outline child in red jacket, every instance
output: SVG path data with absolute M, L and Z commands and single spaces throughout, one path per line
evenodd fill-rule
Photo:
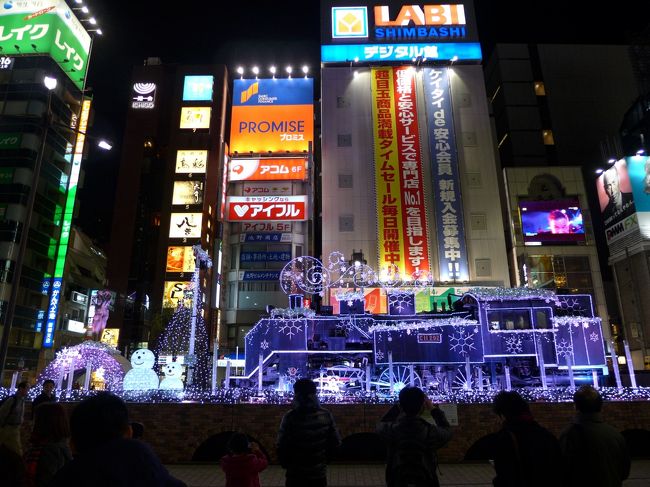
M 228 445 L 231 454 L 224 456 L 221 460 L 221 467 L 225 473 L 226 479 L 226 487 L 260 487 L 259 477 L 258 473 L 262 471 L 267 467 L 268 462 L 265 456 L 261 451 L 258 444 L 253 442 L 249 446 L 248 438 L 243 433 L 236 433 L 232 435 Z

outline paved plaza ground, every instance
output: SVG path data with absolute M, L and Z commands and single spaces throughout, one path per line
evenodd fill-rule
M 358 487 L 362 486 L 377 487 L 384 487 L 384 465 L 333 465 L 328 468 L 328 486 L 333 487 Z M 442 486 L 456 486 L 489 487 L 494 474 L 492 467 L 488 464 L 469 463 L 465 464 L 441 464 L 439 477 Z M 217 487 L 225 485 L 223 473 L 217 465 L 168 465 L 167 467 L 174 476 L 186 482 L 189 487 Z M 650 460 L 639 460 L 633 462 L 630 478 L 624 482 L 624 487 L 638 487 L 650 485 Z M 284 470 L 276 465 L 271 465 L 268 469 L 261 473 L 260 478 L 262 487 L 277 487 L 284 486 Z

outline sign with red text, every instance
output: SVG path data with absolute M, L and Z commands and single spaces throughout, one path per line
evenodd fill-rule
M 415 81 L 415 70 L 411 67 L 398 67 L 393 69 L 395 93 L 397 139 L 400 176 L 400 192 L 402 200 L 402 230 L 404 241 L 406 275 L 413 276 L 423 272 L 430 273 L 429 247 L 425 205 L 425 196 L 423 182 L 423 172 L 422 155 L 418 127 Z
M 229 162 L 229 173 L 228 177 L 229 181 L 236 181 L 253 180 L 264 181 L 287 180 L 306 180 L 307 176 L 306 168 L 307 166 L 307 160 L 302 158 L 270 158 L 266 159 L 234 159 Z
M 227 211 L 228 221 L 247 221 L 284 220 L 303 221 L 308 219 L 307 204 L 307 196 L 272 196 L 228 197 L 228 209 Z

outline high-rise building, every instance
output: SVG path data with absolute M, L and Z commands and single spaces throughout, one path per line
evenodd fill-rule
M 229 97 L 226 67 L 221 65 L 205 65 L 191 66 L 164 64 L 157 58 L 149 58 L 143 65 L 134 68 L 118 183 L 111 239 L 109 247 L 108 287 L 117 293 L 115 309 L 109 318 L 109 326 L 120 328 L 120 344 L 131 347 L 148 341 L 164 327 L 180 302 L 189 303 L 189 292 L 196 263 L 193 246 L 198 245 L 210 256 L 215 265 L 211 268 L 201 270 L 199 284 L 203 306 L 203 316 L 211 334 L 216 334 L 219 311 L 221 236 L 222 227 L 220 214 L 224 169 L 226 116 Z
M 503 167 L 507 196 L 507 212 L 503 215 L 507 232 L 507 244 L 513 281 L 520 285 L 557 289 L 562 292 L 585 293 L 592 295 L 598 313 L 605 323 L 617 322 L 618 311 L 613 295 L 607 300 L 602 273 L 608 276 L 607 251 L 594 181 L 596 168 L 619 153 L 618 130 L 623 114 L 638 94 L 627 46 L 605 45 L 551 45 L 497 44 L 488 59 L 485 69 L 487 92 L 491 107 L 500 161 Z M 553 233 L 549 216 L 555 211 L 563 212 L 571 222 L 567 233 Z M 605 336 L 609 336 L 610 326 L 604 326 Z
M 386 280 L 399 273 L 406 280 L 428 278 L 433 284 L 426 299 L 416 298 L 416 311 L 433 310 L 435 294 L 455 293 L 469 285 L 510 286 L 498 187 L 500 182 L 495 155 L 473 8 L 472 2 L 453 2 L 443 5 L 414 5 L 385 1 L 381 6 L 368 2 L 332 2 L 321 2 L 322 36 L 322 251 L 325 262 L 331 252 L 337 251 L 353 261 L 360 256 Z M 366 307 L 375 300 L 367 297 Z
M 286 296 L 280 286 L 280 275 L 283 268 L 292 258 L 313 254 L 314 231 L 313 156 L 314 132 L 314 84 L 305 67 L 294 72 L 290 69 L 269 78 L 236 78 L 233 82 L 233 97 L 229 146 L 227 201 L 225 211 L 227 247 L 224 252 L 225 300 L 227 335 L 220 338 L 221 345 L 236 353 L 237 347 L 243 352 L 245 335 L 268 306 L 287 307 Z
M 0 8 L 0 28 L 3 32 L 0 64 L 0 209 L 2 230 L 0 234 L 0 296 L 2 335 L 0 342 L 0 366 L 5 372 L 0 381 L 7 384 L 13 371 L 22 370 L 26 377 L 35 376 L 39 357 L 47 360 L 55 343 L 55 333 L 63 325 L 59 311 L 60 298 L 69 294 L 64 277 L 64 270 L 90 108 L 91 99 L 83 96 L 92 41 L 91 34 L 99 29 L 86 29 L 64 0 L 47 0 L 40 2 L 5 2 Z

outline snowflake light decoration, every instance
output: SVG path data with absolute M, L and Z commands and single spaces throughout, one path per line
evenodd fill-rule
M 409 302 L 413 302 L 414 297 L 412 292 L 392 292 L 388 294 L 388 303 L 389 309 L 392 308 L 399 312 L 403 311 L 406 307 Z
M 583 302 L 579 298 L 575 297 L 566 296 L 562 296 L 558 298 L 559 302 L 559 308 L 563 311 L 574 316 L 587 316 L 590 314 L 590 310 L 585 307 Z
M 471 351 L 477 349 L 474 345 L 474 333 L 470 332 L 466 329 L 458 327 L 452 336 L 451 334 L 449 339 L 450 345 L 450 349 L 455 352 L 463 356 L 468 356 Z
M 506 349 L 507 353 L 514 354 L 519 354 L 523 352 L 522 339 L 517 336 L 510 336 L 505 340 L 506 344 Z
M 375 357 L 376 361 L 381 362 L 384 358 L 384 352 L 381 350 L 377 350 L 375 353 Z
M 595 332 L 592 332 L 590 335 L 589 339 L 593 342 L 598 342 L 600 338 L 599 334 Z
M 260 349 L 262 350 L 266 350 L 268 349 L 270 345 L 268 341 L 267 340 L 263 340 L 260 344 Z
M 278 330 L 290 338 L 302 331 L 302 323 L 292 320 L 287 320 L 282 323 Z
M 573 354 L 573 346 L 563 338 L 560 342 L 556 344 L 556 351 L 557 355 L 566 358 L 564 359 L 571 357 Z

